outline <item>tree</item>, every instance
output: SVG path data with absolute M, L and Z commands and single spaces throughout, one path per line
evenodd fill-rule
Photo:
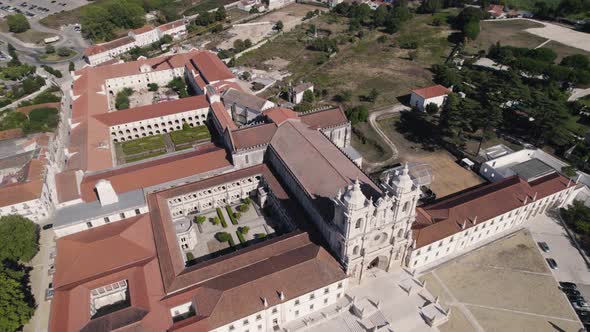
M 282 21 L 280 20 L 275 24 L 274 29 L 278 31 L 282 31 L 284 29 L 284 25 Z
M 314 102 L 314 95 L 312 91 L 310 90 L 305 90 L 303 96 L 302 101 L 310 104 Z
M 194 256 L 192 252 L 187 252 L 186 255 L 187 262 L 189 262 L 193 260 L 194 260 Z
M 248 49 L 248 48 L 252 47 L 252 41 L 249 39 L 245 39 L 244 42 L 244 49 Z
M 206 217 L 204 216 L 197 216 L 194 218 L 194 222 L 201 225 L 206 221 Z
M 23 325 L 27 323 L 34 313 L 34 306 L 31 300 L 32 296 L 26 282 L 24 272 L 11 270 L 5 267 L 0 267 L 0 331 L 18 331 Z M 13 242 L 18 239 L 13 239 L 8 240 Z
M 72 51 L 70 49 L 63 47 L 61 47 L 57 49 L 57 54 L 62 57 L 66 57 L 70 55 Z
M 346 114 L 349 120 L 354 125 L 362 122 L 366 122 L 368 118 L 368 110 L 366 106 L 362 105 L 358 106 L 356 106 L 346 110 Z
M 107 40 L 113 38 L 115 26 L 109 19 L 110 15 L 108 10 L 101 6 L 91 6 L 82 6 L 81 13 L 81 18 L 82 32 L 84 33 L 85 37 L 96 40 Z
M 143 8 L 138 4 L 134 1 L 130 0 L 118 0 L 110 2 L 106 5 L 109 13 L 109 19 L 115 26 L 125 28 L 139 28 L 145 24 L 145 13 Z
M 55 47 L 52 45 L 47 45 L 45 48 L 45 52 L 48 54 L 56 53 L 55 52 Z
M 215 216 L 216 217 L 210 218 L 210 222 L 214 225 L 216 225 L 220 224 L 220 220 L 219 217 Z
M 158 90 L 159 88 L 158 84 L 156 83 L 149 83 L 148 86 L 148 90 L 153 92 Z
M 567 56 L 563 58 L 560 64 L 560 65 L 576 69 L 586 69 L 590 68 L 590 62 L 589 58 L 585 55 L 581 54 L 576 54 L 568 56 Z
M 16 14 L 14 15 L 9 15 L 7 18 L 7 23 L 9 28 L 9 32 L 20 33 L 24 32 L 30 29 L 30 25 L 26 18 L 23 14 Z
M 28 262 L 37 254 L 39 247 L 38 242 L 39 238 L 38 229 L 34 222 L 26 218 L 19 215 L 11 215 L 0 217 L 0 261 L 7 259 L 16 262 Z
M 572 178 L 573 177 L 577 175 L 577 170 L 575 166 L 573 166 L 567 165 L 569 166 L 564 166 L 561 168 L 561 172 L 568 177 Z
M 170 81 L 167 85 L 167 87 L 173 90 L 178 94 L 180 98 L 183 98 L 188 97 L 188 93 L 186 84 L 183 78 L 179 77 L 177 77 Z
M 374 103 L 378 98 L 380 93 L 379 92 L 376 88 L 371 89 L 371 90 L 367 99 L 371 102 Z
M 463 28 L 462 31 L 465 37 L 466 38 L 470 40 L 475 40 L 478 36 L 480 32 L 480 25 L 479 21 L 473 20 L 466 23 Z
M 75 66 L 74 62 L 70 61 L 69 64 L 69 69 L 70 73 L 71 71 L 75 71 Z
M 236 39 L 233 44 L 233 46 L 236 52 L 238 52 L 238 53 L 244 50 L 245 49 L 244 45 L 244 41 L 241 39 Z
M 442 0 L 424 0 L 422 4 L 419 8 L 420 13 L 435 13 L 439 11 L 441 9 L 443 5 Z
M 226 19 L 226 14 L 227 16 L 224 6 L 220 6 L 215 12 L 215 20 L 218 21 L 222 21 Z
M 240 233 L 244 234 L 244 235 L 248 233 L 250 229 L 248 226 L 243 226 L 239 228 Z
M 433 115 L 437 113 L 439 109 L 437 105 L 434 103 L 430 103 L 426 105 L 425 110 L 428 114 Z
M 167 44 L 171 43 L 173 41 L 173 37 L 170 35 L 166 34 L 160 38 L 159 43 L 160 45 Z

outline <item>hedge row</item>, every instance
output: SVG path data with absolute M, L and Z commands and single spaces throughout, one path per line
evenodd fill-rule
M 230 246 L 233 247 L 235 246 L 235 243 L 232 236 L 231 235 L 232 234 L 228 234 L 230 235 L 229 241 Z
M 216 210 L 221 224 L 223 228 L 227 228 L 228 227 L 225 219 L 220 208 L 217 208 Z
M 245 244 L 246 242 L 246 241 L 243 234 L 238 230 L 237 232 L 236 230 L 236 233 L 240 242 L 240 243 Z
M 231 206 L 228 205 L 225 207 L 228 214 L 233 225 L 238 225 L 238 222 L 231 207 Z

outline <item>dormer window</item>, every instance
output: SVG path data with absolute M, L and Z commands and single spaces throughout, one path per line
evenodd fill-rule
M 176 322 L 184 320 L 188 318 L 196 315 L 196 310 L 192 302 L 188 302 L 172 308 L 170 310 L 173 322 Z
M 90 312 L 92 319 L 117 311 L 130 306 L 131 302 L 128 290 L 128 284 L 126 280 L 121 281 L 93 289 L 90 293 Z

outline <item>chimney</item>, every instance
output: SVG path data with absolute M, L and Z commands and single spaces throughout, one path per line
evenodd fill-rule
M 463 229 L 467 228 L 466 227 L 466 221 L 464 221 L 461 227 Z
M 535 192 L 533 199 L 533 201 L 536 201 L 537 196 L 537 192 Z
M 279 295 L 280 300 L 283 301 L 285 298 L 284 293 L 282 290 Z
M 525 195 L 525 197 L 523 205 L 526 205 L 528 200 L 528 195 Z
M 265 308 L 268 307 L 268 302 L 266 298 L 263 298 L 263 304 Z
M 476 225 L 477 223 L 477 217 L 476 215 L 473 221 L 473 224 Z

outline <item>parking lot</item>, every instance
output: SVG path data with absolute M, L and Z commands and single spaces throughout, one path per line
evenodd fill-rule
M 535 241 L 546 243 L 548 248 L 547 252 L 540 251 L 544 258 L 551 258 L 556 262 L 557 267 L 551 271 L 556 280 L 576 283 L 579 291 L 586 300 L 590 300 L 590 275 L 588 267 L 566 232 L 557 219 L 544 215 L 537 218 L 534 223 L 529 224 L 529 228 Z
M 439 327 L 441 332 L 485 331 L 578 331 L 581 326 L 565 295 L 561 291 L 529 231 L 522 230 L 449 262 L 441 265 L 423 276 L 427 288 L 434 294 L 438 295 L 443 306 L 451 308 L 452 312 L 449 322 Z
M 27 1 L 21 0 L 0 0 L 0 17 L 3 17 L 17 13 L 20 13 L 26 16 L 30 19 L 35 18 L 42 18 L 52 14 L 67 10 L 71 10 L 81 6 L 87 4 L 87 0 L 31 0 Z

